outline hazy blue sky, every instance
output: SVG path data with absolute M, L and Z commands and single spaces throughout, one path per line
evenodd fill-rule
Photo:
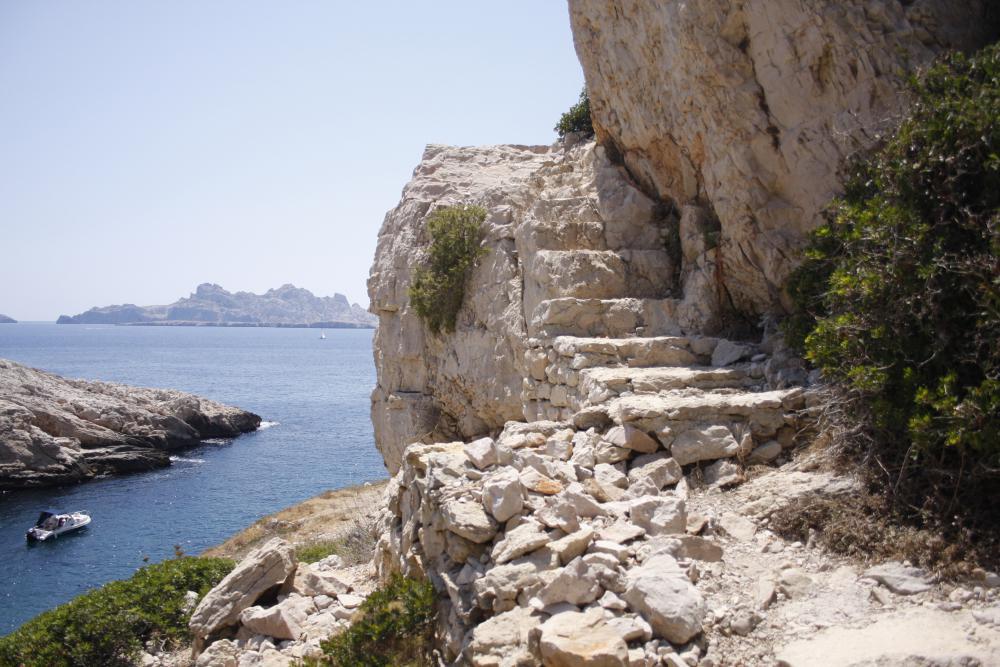
M 48 319 L 111 303 L 167 304 L 208 280 L 232 290 L 262 291 L 289 282 L 326 296 L 338 291 L 367 306 L 365 284 L 383 214 L 395 205 L 426 144 L 552 143 L 554 122 L 575 100 L 582 85 L 564 0 L 456 0 L 363 2 L 251 0 L 213 1 L 0 0 L 0 311 L 21 320 Z

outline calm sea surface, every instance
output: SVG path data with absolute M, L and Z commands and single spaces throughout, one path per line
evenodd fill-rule
M 369 395 L 375 381 L 370 330 L 327 330 L 325 341 L 312 329 L 128 327 L 20 323 L 0 326 L 0 356 L 65 376 L 184 390 L 259 413 L 269 427 L 230 441 L 219 441 L 179 453 L 173 465 L 163 470 L 104 479 L 67 487 L 0 494 L 0 635 L 11 631 L 33 616 L 101 583 L 130 576 L 148 557 L 152 563 L 172 556 L 176 544 L 189 554 L 197 554 L 266 515 L 325 491 L 387 476 L 374 444 L 369 414 Z M 94 522 L 81 532 L 28 548 L 23 535 L 42 508 L 90 511 Z

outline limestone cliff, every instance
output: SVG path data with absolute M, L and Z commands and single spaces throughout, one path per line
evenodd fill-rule
M 546 367 L 552 340 L 557 336 L 621 336 L 675 334 L 712 328 L 716 293 L 711 280 L 713 250 L 707 246 L 699 216 L 683 214 L 680 223 L 634 186 L 624 169 L 611 163 L 602 148 L 590 144 L 565 147 L 498 146 L 478 148 L 428 147 L 399 205 L 384 219 L 369 284 L 372 307 L 380 322 L 374 345 L 378 378 L 372 407 L 377 442 L 391 472 L 396 472 L 403 448 L 412 441 L 447 436 L 467 437 L 500 429 L 507 420 L 568 417 L 572 406 L 562 387 L 553 401 L 550 384 L 565 385 L 568 378 L 547 376 Z M 426 244 L 425 220 L 435 207 L 465 202 L 480 204 L 488 210 L 486 244 L 490 251 L 471 278 L 455 334 L 432 336 L 409 307 L 407 294 L 411 273 Z
M 720 225 L 720 276 L 725 292 L 738 309 L 752 314 L 780 310 L 784 280 L 796 263 L 806 234 L 819 224 L 821 211 L 840 187 L 840 171 L 847 158 L 872 146 L 898 122 L 905 109 L 905 78 L 945 49 L 975 49 L 997 36 L 997 11 L 988 0 L 913 0 L 701 0 L 694 2 L 655 0 L 568 0 L 577 52 L 584 70 L 598 141 L 613 148 L 648 194 L 682 205 L 695 204 Z

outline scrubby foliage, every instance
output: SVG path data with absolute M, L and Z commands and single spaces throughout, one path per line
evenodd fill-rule
M 913 83 L 913 106 L 896 135 L 870 158 L 854 167 L 844 195 L 833 209 L 830 221 L 816 232 L 805 263 L 793 277 L 789 288 L 800 309 L 785 331 L 827 378 L 838 382 L 852 399 L 853 411 L 896 506 L 924 519 L 935 516 L 954 527 L 960 511 L 967 526 L 995 527 L 1000 498 L 1000 196 L 1000 47 L 994 45 L 974 56 L 950 55 Z
M 231 560 L 184 557 L 141 568 L 128 580 L 116 581 L 84 594 L 29 621 L 15 632 L 0 639 L 0 665 L 31 667 L 112 667 L 132 665 L 146 641 L 159 640 L 168 648 L 190 639 L 187 624 L 192 610 L 185 608 L 185 593 L 190 590 L 202 596 L 234 568 Z
M 299 562 L 313 563 L 332 555 L 339 555 L 348 566 L 371 562 L 381 532 L 377 516 L 370 513 L 360 514 L 352 521 L 347 529 L 332 540 L 313 541 L 296 548 L 296 555 Z M 359 506 L 358 512 L 367 511 Z
M 487 251 L 481 246 L 484 234 L 483 226 L 486 216 L 486 210 L 477 206 L 462 205 L 438 209 L 430 217 L 427 224 L 431 239 L 427 263 L 415 269 L 413 279 L 409 289 L 409 298 L 416 312 L 432 332 L 454 332 L 458 314 L 463 302 L 467 280 L 478 261 Z
M 435 592 L 429 581 L 422 581 L 396 576 L 367 597 L 347 630 L 325 641 L 321 644 L 327 660 L 317 663 L 339 667 L 423 667 L 435 664 L 432 658 L 433 636 L 436 614 Z
M 582 133 L 589 136 L 594 134 L 591 113 L 589 96 L 585 87 L 581 92 L 578 102 L 572 106 L 568 111 L 561 116 L 559 121 L 554 128 L 560 138 L 569 133 Z

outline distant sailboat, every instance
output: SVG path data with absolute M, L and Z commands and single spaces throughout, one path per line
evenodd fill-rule
M 320 340 L 325 340 L 326 338 L 325 333 L 326 332 L 321 330 Z

